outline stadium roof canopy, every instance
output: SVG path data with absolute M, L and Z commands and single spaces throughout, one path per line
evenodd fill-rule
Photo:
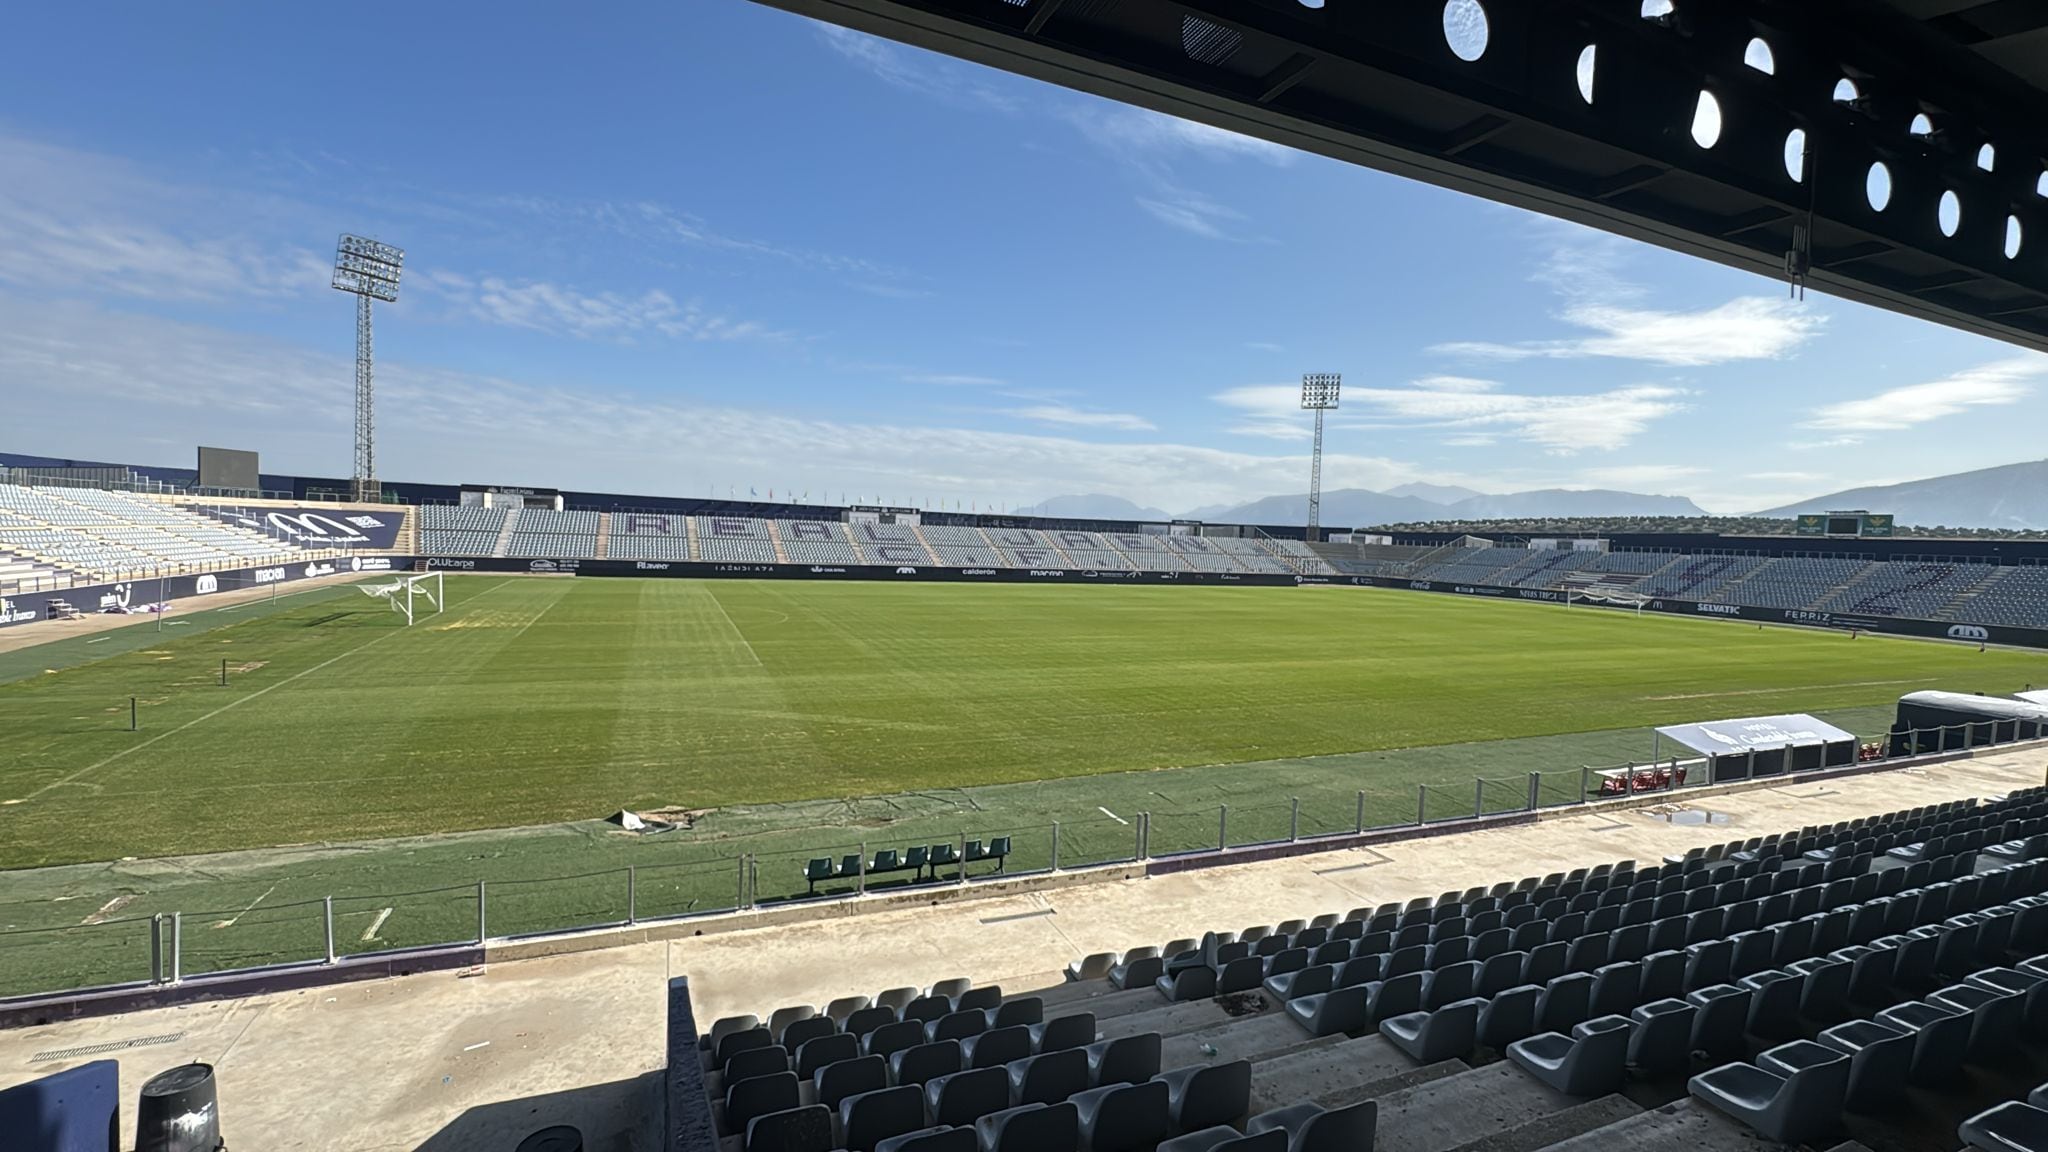
M 1856 736 L 1807 714 L 1792 714 L 1661 726 L 1655 730 L 1660 739 L 1670 739 L 1704 756 L 1715 757 L 1856 741 Z
M 1272 0 L 758 0 L 784 9 L 1114 99 L 1560 217 L 1766 275 L 1783 276 L 1792 252 L 1816 289 L 2048 351 L 2048 4 L 2038 0 Z M 1702 113 L 1703 92 L 1719 115 Z

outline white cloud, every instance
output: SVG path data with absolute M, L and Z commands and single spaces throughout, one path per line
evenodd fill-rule
M 1045 491 L 1110 491 L 1145 504 L 1176 507 L 1235 503 L 1299 488 L 1308 466 L 1304 453 L 1267 455 L 1172 443 L 1100 443 L 1054 435 L 835 420 L 638 395 L 585 381 L 520 382 L 385 359 L 380 362 L 380 471 L 391 478 L 451 482 L 485 476 L 556 487 L 682 495 L 769 486 L 1018 502 Z M 9 435 L 52 452 L 175 463 L 202 437 L 261 445 L 268 469 L 328 476 L 347 473 L 352 418 L 349 359 L 255 337 L 76 304 L 0 296 L 0 379 L 30 395 L 64 396 L 64 405 L 25 405 L 10 416 Z M 1386 458 L 1331 452 L 1324 461 L 1329 486 L 1383 488 L 1414 480 L 1453 483 L 1465 480 Z M 88 430 L 71 416 L 82 409 L 96 413 Z
M 1708 470 L 1701 467 L 1670 464 L 1641 464 L 1598 467 L 1582 470 L 1579 478 L 1586 484 L 1596 487 L 1635 490 L 1668 486 L 1681 483 L 1706 474 Z
M 416 289 L 446 299 L 459 313 L 484 322 L 582 339 L 627 340 L 645 334 L 693 340 L 780 340 L 788 337 L 757 321 L 739 321 L 707 311 L 696 301 L 679 303 L 663 291 L 649 290 L 635 297 L 608 292 L 591 294 L 558 284 L 487 277 L 475 280 L 449 272 L 428 271 L 415 278 Z
M 1060 404 L 1042 404 L 1021 408 L 1005 410 L 1004 414 L 1017 418 L 1047 424 L 1125 431 L 1152 431 L 1156 425 L 1136 415 L 1082 410 Z
M 987 82 L 975 67 L 918 49 L 913 49 L 847 28 L 821 23 L 818 30 L 825 43 L 837 54 L 897 89 L 955 104 L 970 101 L 1003 111 L 1014 111 L 1017 102 Z
M 1393 420 L 1403 427 L 1456 429 L 1465 436 L 1510 435 L 1537 445 L 1553 454 L 1568 455 L 1583 449 L 1612 449 L 1622 447 L 1646 431 L 1652 422 L 1682 409 L 1682 389 L 1644 384 L 1590 395 L 1533 395 L 1476 390 L 1468 378 L 1453 378 L 1453 387 L 1432 386 L 1428 377 L 1408 388 L 1351 388 L 1342 393 L 1343 412 L 1352 417 L 1338 427 L 1368 427 L 1361 420 Z M 1292 385 L 1252 385 L 1225 390 L 1211 399 L 1246 414 L 1247 420 L 1233 431 L 1291 439 L 1284 429 L 1303 427 L 1297 412 L 1300 392 Z
M 1098 101 L 1070 108 L 1068 117 L 1084 134 L 1113 155 L 1129 158 L 1135 153 L 1157 154 L 1188 153 L 1216 160 L 1253 159 L 1278 168 L 1291 165 L 1300 155 L 1291 148 L 1253 137 L 1132 106 Z
M 1788 441 L 1783 446 L 1796 451 L 1807 451 L 1854 446 L 1864 442 L 1864 438 L 1860 436 L 1846 435 L 1826 438 Z
M 1439 374 L 1423 377 L 1413 382 L 1413 387 L 1430 391 L 1465 392 L 1485 392 L 1494 390 L 1500 387 L 1499 382 L 1469 377 Z
M 1961 413 L 1973 407 L 2011 405 L 2032 393 L 2032 380 L 2048 372 L 2048 356 L 2030 354 L 1967 369 L 1938 380 L 1892 389 L 1874 396 L 1819 407 L 1803 427 L 1851 432 L 1900 430 Z
M 1439 344 L 1430 350 L 1441 354 L 1504 361 L 1538 358 L 1568 359 L 1598 357 L 1642 361 L 1676 367 L 1697 367 L 1737 361 L 1780 359 L 1791 353 L 1818 331 L 1824 319 L 1781 300 L 1744 296 L 1711 308 L 1689 312 L 1673 312 L 1588 302 L 1569 305 L 1560 316 L 1567 322 L 1598 334 L 1579 338 L 1508 343 L 1473 341 Z
M 0 247 L 0 284 L 37 291 L 86 292 L 168 301 L 291 296 L 326 288 L 332 260 L 303 247 L 263 242 L 239 231 L 229 235 L 211 224 L 225 201 L 244 220 L 263 218 L 269 206 L 236 196 L 211 197 L 151 180 L 124 162 L 12 137 L 0 139 Z
M 1161 189 L 1157 196 L 1140 195 L 1134 199 L 1139 207 L 1159 221 L 1177 229 L 1208 239 L 1233 239 L 1229 225 L 1242 221 L 1243 215 L 1200 194 L 1177 189 Z

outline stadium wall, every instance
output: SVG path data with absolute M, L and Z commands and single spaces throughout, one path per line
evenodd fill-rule
M 1708 618 L 1832 628 L 1841 630 L 2048 649 L 2048 630 L 1969 624 L 1810 610 L 1764 608 L 1663 598 L 1643 602 L 1643 611 Z M 1566 594 L 1562 591 L 1385 577 L 1349 576 L 1324 579 L 1301 577 L 1301 583 L 1327 582 L 1491 598 L 1565 604 Z M 1604 604 L 1589 600 L 1573 600 L 1574 605 L 1635 610 L 1634 604 Z
M 754 564 L 689 561 L 652 561 L 454 557 L 424 557 L 418 561 L 432 571 L 561 574 L 595 577 L 802 579 L 975 583 L 1116 583 L 1219 584 L 1281 587 L 1324 580 L 1282 574 L 1187 571 L 1168 572 L 1066 568 L 1034 569 L 988 568 L 952 568 L 923 565 L 820 565 L 765 563 Z
M 54 602 L 61 601 L 87 615 L 126 609 L 138 611 L 149 605 L 201 598 L 220 592 L 288 583 L 345 573 L 402 570 L 408 566 L 405 559 L 381 556 L 257 566 L 226 571 L 142 579 L 13 595 L 0 599 L 0 627 L 19 626 L 49 619 Z

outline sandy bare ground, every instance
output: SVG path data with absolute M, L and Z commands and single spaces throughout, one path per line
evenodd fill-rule
M 79 620 L 45 620 L 0 631 L 0 653 L 17 651 L 69 638 L 91 635 L 133 625 L 149 625 L 151 617 L 140 614 L 133 615 L 89 613 Z M 328 577 L 296 581 L 282 587 L 270 586 L 234 590 L 174 602 L 167 619 L 246 602 L 269 599 L 274 593 L 279 599 L 331 585 L 350 583 L 364 578 L 362 573 L 348 572 Z

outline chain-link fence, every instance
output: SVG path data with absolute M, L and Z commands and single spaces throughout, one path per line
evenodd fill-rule
M 796 849 L 750 850 L 746 837 L 685 849 L 692 857 L 567 875 L 486 877 L 475 884 L 271 902 L 273 889 L 215 888 L 216 910 L 85 918 L 83 922 L 0 928 L 0 997 L 26 997 L 110 984 L 164 982 L 260 967 L 331 962 L 365 954 L 704 915 L 810 899 L 836 899 L 936 884 L 972 884 L 994 878 L 1502 815 L 1629 795 L 1682 794 L 1709 783 L 1706 761 L 1664 761 L 1602 769 L 1578 767 L 1407 788 L 1387 786 L 1251 804 L 1121 814 L 1102 809 L 1078 819 L 1025 827 L 967 826 L 909 843 L 898 837 L 868 841 L 845 839 Z M 1934 728 L 1887 737 L 1883 752 L 1936 754 L 2012 738 L 1991 724 Z M 1722 757 L 1714 769 L 1724 781 L 1788 768 L 1802 773 L 1822 766 L 1787 753 L 1777 759 Z M 1859 761 L 1871 754 L 1867 741 L 1858 747 Z

